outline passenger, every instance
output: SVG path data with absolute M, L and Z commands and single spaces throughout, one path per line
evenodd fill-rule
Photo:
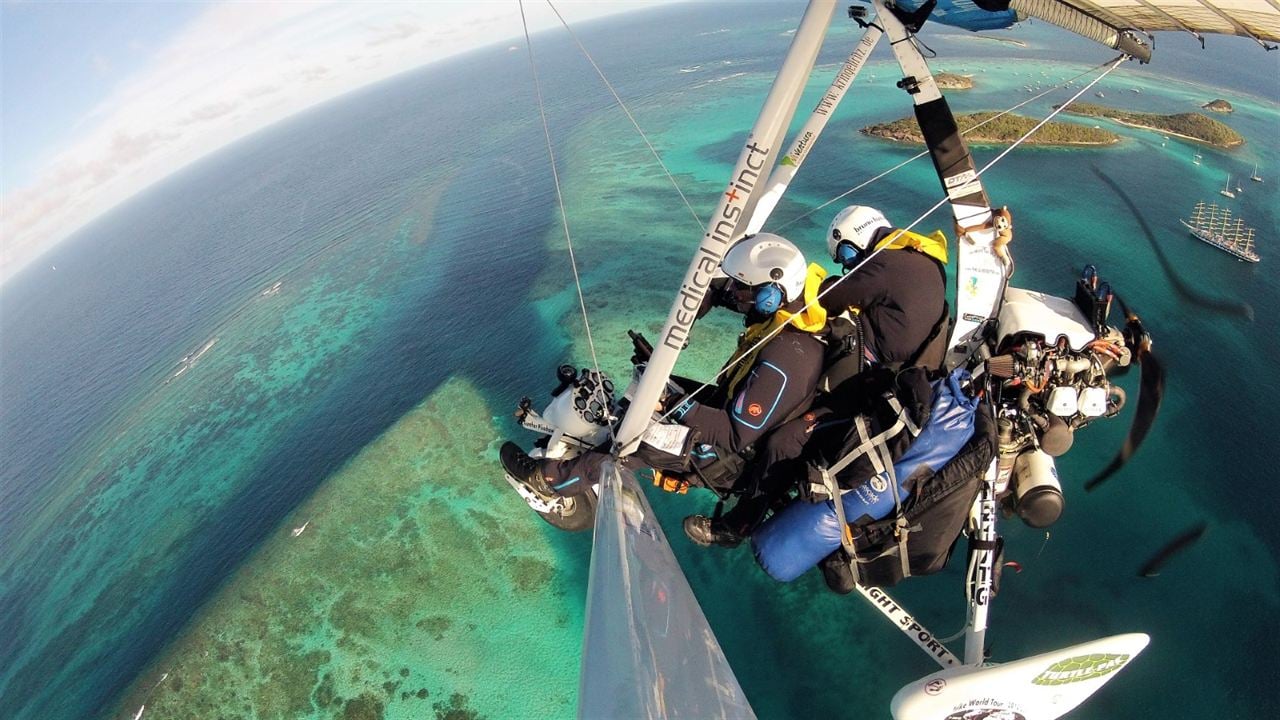
M 880 367 L 895 371 L 909 366 L 940 367 L 944 359 L 949 318 L 945 298 L 946 237 L 939 231 L 927 236 L 904 230 L 895 230 L 879 210 L 865 206 L 850 206 L 837 213 L 830 226 L 826 241 L 832 258 L 848 275 L 826 279 L 820 301 L 829 317 L 847 317 L 848 349 L 825 370 L 820 395 L 808 413 L 779 427 L 768 437 L 743 475 L 742 484 L 749 489 L 728 512 L 715 520 L 702 515 L 688 516 L 683 524 L 687 535 L 698 545 L 736 546 L 761 523 L 770 507 L 783 499 L 792 487 L 803 478 L 807 452 L 842 440 L 854 414 L 865 410 L 865 395 L 879 393 L 880 378 L 892 379 L 892 374 L 865 374 L 867 368 Z
M 910 365 L 941 366 L 945 350 L 947 318 L 945 296 L 947 252 L 945 236 L 939 231 L 927 236 L 904 230 L 895 230 L 879 210 L 865 206 L 849 206 L 836 215 L 829 228 L 827 244 L 832 257 L 847 273 L 856 267 L 856 271 L 839 278 L 829 278 L 824 284 L 821 302 L 831 316 L 848 312 L 859 321 L 863 343 L 863 357 L 870 362 L 895 369 Z M 929 341 L 940 336 L 941 340 L 930 347 Z
M 727 459 L 737 455 L 769 431 L 803 411 L 811 400 L 823 365 L 824 345 L 815 335 L 825 327 L 825 312 L 813 301 L 826 272 L 818 265 L 807 266 L 802 254 L 792 243 L 777 235 L 762 233 L 744 238 L 727 251 L 720 268 L 729 277 L 716 282 L 711 302 L 744 314 L 747 327 L 734 354 L 720 394 L 727 401 L 719 403 L 694 398 L 680 403 L 673 416 L 677 423 L 662 426 L 663 433 L 647 433 L 636 452 L 626 458 L 626 466 L 684 474 L 689 484 L 727 490 L 737 478 L 737 472 L 706 474 L 707 470 L 725 468 Z M 541 460 L 530 457 L 516 443 L 506 442 L 499 451 L 506 473 L 544 496 L 581 494 L 588 490 L 596 478 L 602 462 L 610 457 L 609 447 L 600 447 L 568 460 Z M 761 348 L 751 348 L 779 326 L 783 328 Z

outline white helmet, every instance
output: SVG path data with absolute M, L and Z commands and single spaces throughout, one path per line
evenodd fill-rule
M 834 218 L 829 228 L 827 239 L 828 250 L 834 261 L 846 267 L 862 252 L 869 248 L 879 229 L 892 229 L 891 225 L 880 210 L 867 206 L 852 205 L 841 210 Z
M 803 255 L 797 247 L 783 237 L 770 233 L 760 233 L 745 237 L 729 249 L 722 262 L 721 269 L 731 278 L 755 290 L 754 306 L 757 311 L 766 314 L 771 314 L 790 302 L 802 297 L 807 273 L 807 264 Z

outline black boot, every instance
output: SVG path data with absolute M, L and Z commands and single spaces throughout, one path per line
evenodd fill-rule
M 506 473 L 538 494 L 549 497 L 554 497 L 558 496 L 547 483 L 541 469 L 541 461 L 528 455 L 519 446 L 512 442 L 505 442 L 500 449 L 500 460 Z
M 736 547 L 743 541 L 744 537 L 726 528 L 722 524 L 702 515 L 693 515 L 685 518 L 683 524 L 686 535 L 695 543 L 702 546 L 718 545 L 724 547 Z
M 837 549 L 818 563 L 829 589 L 838 594 L 845 595 L 851 593 L 856 587 L 856 579 L 851 568 L 849 555 L 842 549 Z

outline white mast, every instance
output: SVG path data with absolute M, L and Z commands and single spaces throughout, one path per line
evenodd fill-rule
M 615 450 L 621 456 L 634 451 L 650 420 L 649 410 L 655 406 L 689 334 L 710 282 L 719 272 L 720 262 L 728 248 L 741 236 L 761 193 L 757 193 L 778 157 L 781 139 L 793 116 L 805 84 L 811 72 L 835 8 L 836 0 L 811 0 L 792 41 L 791 46 L 737 162 L 726 189 L 712 215 L 699 247 L 691 262 L 655 345 L 654 352 L 635 390 L 631 407 L 618 429 Z

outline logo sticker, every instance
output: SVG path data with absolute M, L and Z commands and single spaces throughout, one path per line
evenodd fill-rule
M 944 184 L 947 188 L 951 188 L 971 182 L 977 178 L 977 174 L 975 170 L 970 169 L 949 177 L 944 178 Z
M 954 712 L 943 720 L 1026 720 L 1024 715 L 1011 709 L 995 707 L 975 707 Z
M 872 477 L 869 482 L 873 490 L 878 493 L 883 493 L 887 488 L 887 479 L 882 475 L 879 474 Z
M 761 405 L 757 403 L 751 403 L 747 409 L 748 414 L 753 417 L 759 417 L 763 413 L 763 409 Z
M 930 695 L 938 695 L 945 689 L 946 683 L 944 679 L 940 678 L 935 678 L 927 683 L 924 688 L 926 693 Z
M 1084 681 L 1105 676 L 1123 667 L 1131 656 L 1127 654 L 1111 654 L 1099 653 L 1069 658 L 1052 664 L 1031 682 L 1036 685 L 1052 686 Z

